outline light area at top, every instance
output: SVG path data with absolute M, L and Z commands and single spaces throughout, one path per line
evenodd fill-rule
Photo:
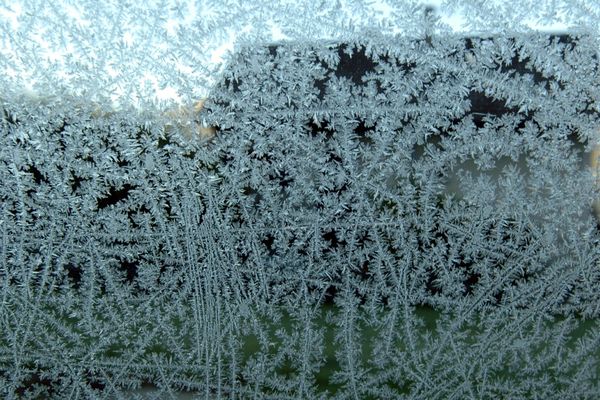
M 422 4 L 431 5 L 435 15 L 448 31 L 466 34 L 479 34 L 471 2 L 478 4 L 480 14 L 486 12 L 486 7 L 498 14 L 516 12 L 520 24 L 539 31 L 567 31 L 576 25 L 573 21 L 577 14 L 570 15 L 568 7 L 555 5 L 561 1 L 550 2 L 556 6 L 531 11 L 526 2 L 496 1 L 479 2 L 429 1 L 415 0 L 412 5 L 394 6 L 394 0 L 337 0 L 311 1 L 311 7 L 306 9 L 306 21 L 297 21 L 297 15 L 286 10 L 302 11 L 301 1 L 190 1 L 166 0 L 160 3 L 113 0 L 102 3 L 64 0 L 49 2 L 34 0 L 15 0 L 0 7 L 0 87 L 15 87 L 34 96 L 44 96 L 39 90 L 49 90 L 56 81 L 63 85 L 62 91 L 92 99 L 98 97 L 109 98 L 115 108 L 127 102 L 141 109 L 149 104 L 185 104 L 207 96 L 211 87 L 218 79 L 240 38 L 255 38 L 265 41 L 299 40 L 315 34 L 302 35 L 302 24 L 314 19 L 328 21 L 334 16 L 338 19 L 315 36 L 325 39 L 335 39 L 335 33 L 347 25 L 377 29 L 394 34 L 402 34 L 408 18 L 412 18 L 411 27 L 422 25 L 423 20 L 410 13 L 423 12 Z M 356 19 L 352 16 L 357 8 L 369 18 Z M 465 16 L 466 4 L 457 7 L 455 3 L 469 4 L 469 20 Z M 515 4 L 523 4 L 523 9 L 515 11 Z M 156 10 L 167 10 L 163 15 L 157 15 Z M 491 29 L 483 24 L 482 33 Z

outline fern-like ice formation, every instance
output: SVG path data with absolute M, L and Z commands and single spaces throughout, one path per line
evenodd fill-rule
M 0 144 L 0 393 L 6 398 L 142 398 L 141 385 L 154 384 L 160 399 L 186 392 L 197 398 L 347 399 L 488 398 L 594 399 L 599 392 L 599 230 L 591 208 L 598 193 L 588 159 L 597 140 L 599 83 L 597 9 L 578 2 L 568 10 L 586 12 L 566 34 L 531 32 L 525 23 L 560 18 L 564 10 L 558 7 L 553 18 L 538 1 L 539 15 L 518 12 L 506 22 L 501 6 L 466 7 L 470 34 L 456 33 L 418 5 L 395 8 L 354 1 L 295 5 L 231 2 L 226 9 L 198 3 L 194 12 L 181 4 L 52 6 L 38 1 L 4 9 L 2 68 L 2 112 Z M 191 122 L 216 127 L 213 138 L 194 137 L 165 110 L 153 86 L 140 86 L 135 71 L 142 66 L 186 103 L 209 95 Z M 242 35 L 227 63 L 210 82 L 204 73 L 207 42 L 225 34 L 229 26 L 239 27 Z M 23 32 L 41 24 L 49 28 L 38 37 L 55 49 L 46 54 Z M 355 14 L 378 21 L 370 30 L 343 18 Z M 283 14 L 290 18 L 273 41 L 264 37 Z M 23 95 L 30 81 L 38 98 Z M 71 46 L 56 55 L 62 39 Z M 128 20 L 138 30 L 124 31 Z M 127 47 L 146 36 L 137 49 Z M 118 102 L 110 94 L 119 87 Z M 402 22 L 403 33 L 392 31 Z M 98 74 L 105 67 L 115 73 Z

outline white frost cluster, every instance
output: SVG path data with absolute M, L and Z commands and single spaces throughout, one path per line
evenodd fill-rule
M 428 30 L 481 33 L 503 30 L 554 30 L 583 29 L 597 33 L 600 9 L 592 2 L 536 1 L 422 1 L 359 0 L 245 1 L 203 0 L 194 1 L 67 1 L 14 0 L 0 4 L 0 85 L 4 97 L 25 93 L 36 96 L 76 95 L 95 102 L 110 101 L 112 106 L 131 105 L 141 109 L 160 102 L 186 104 L 207 96 L 236 45 L 248 41 L 338 39 L 370 29 L 386 34 L 397 34 L 418 37 Z M 424 23 L 423 4 L 430 4 L 434 9 L 430 23 Z

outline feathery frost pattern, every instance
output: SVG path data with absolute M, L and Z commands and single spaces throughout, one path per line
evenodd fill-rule
M 79 97 L 7 98 L 2 105 L 0 156 L 0 393 L 5 399 L 153 398 L 136 389 L 152 383 L 160 399 L 182 392 L 201 399 L 399 399 L 494 398 L 593 399 L 599 392 L 600 236 L 592 205 L 599 195 L 588 160 L 598 139 L 599 43 L 590 31 L 558 35 L 519 32 L 478 36 L 425 34 L 411 38 L 374 32 L 347 36 L 344 40 L 242 41 L 201 109 L 195 111 L 196 122 L 216 127 L 214 137 L 192 137 L 166 113 L 125 109 L 102 112 Z

